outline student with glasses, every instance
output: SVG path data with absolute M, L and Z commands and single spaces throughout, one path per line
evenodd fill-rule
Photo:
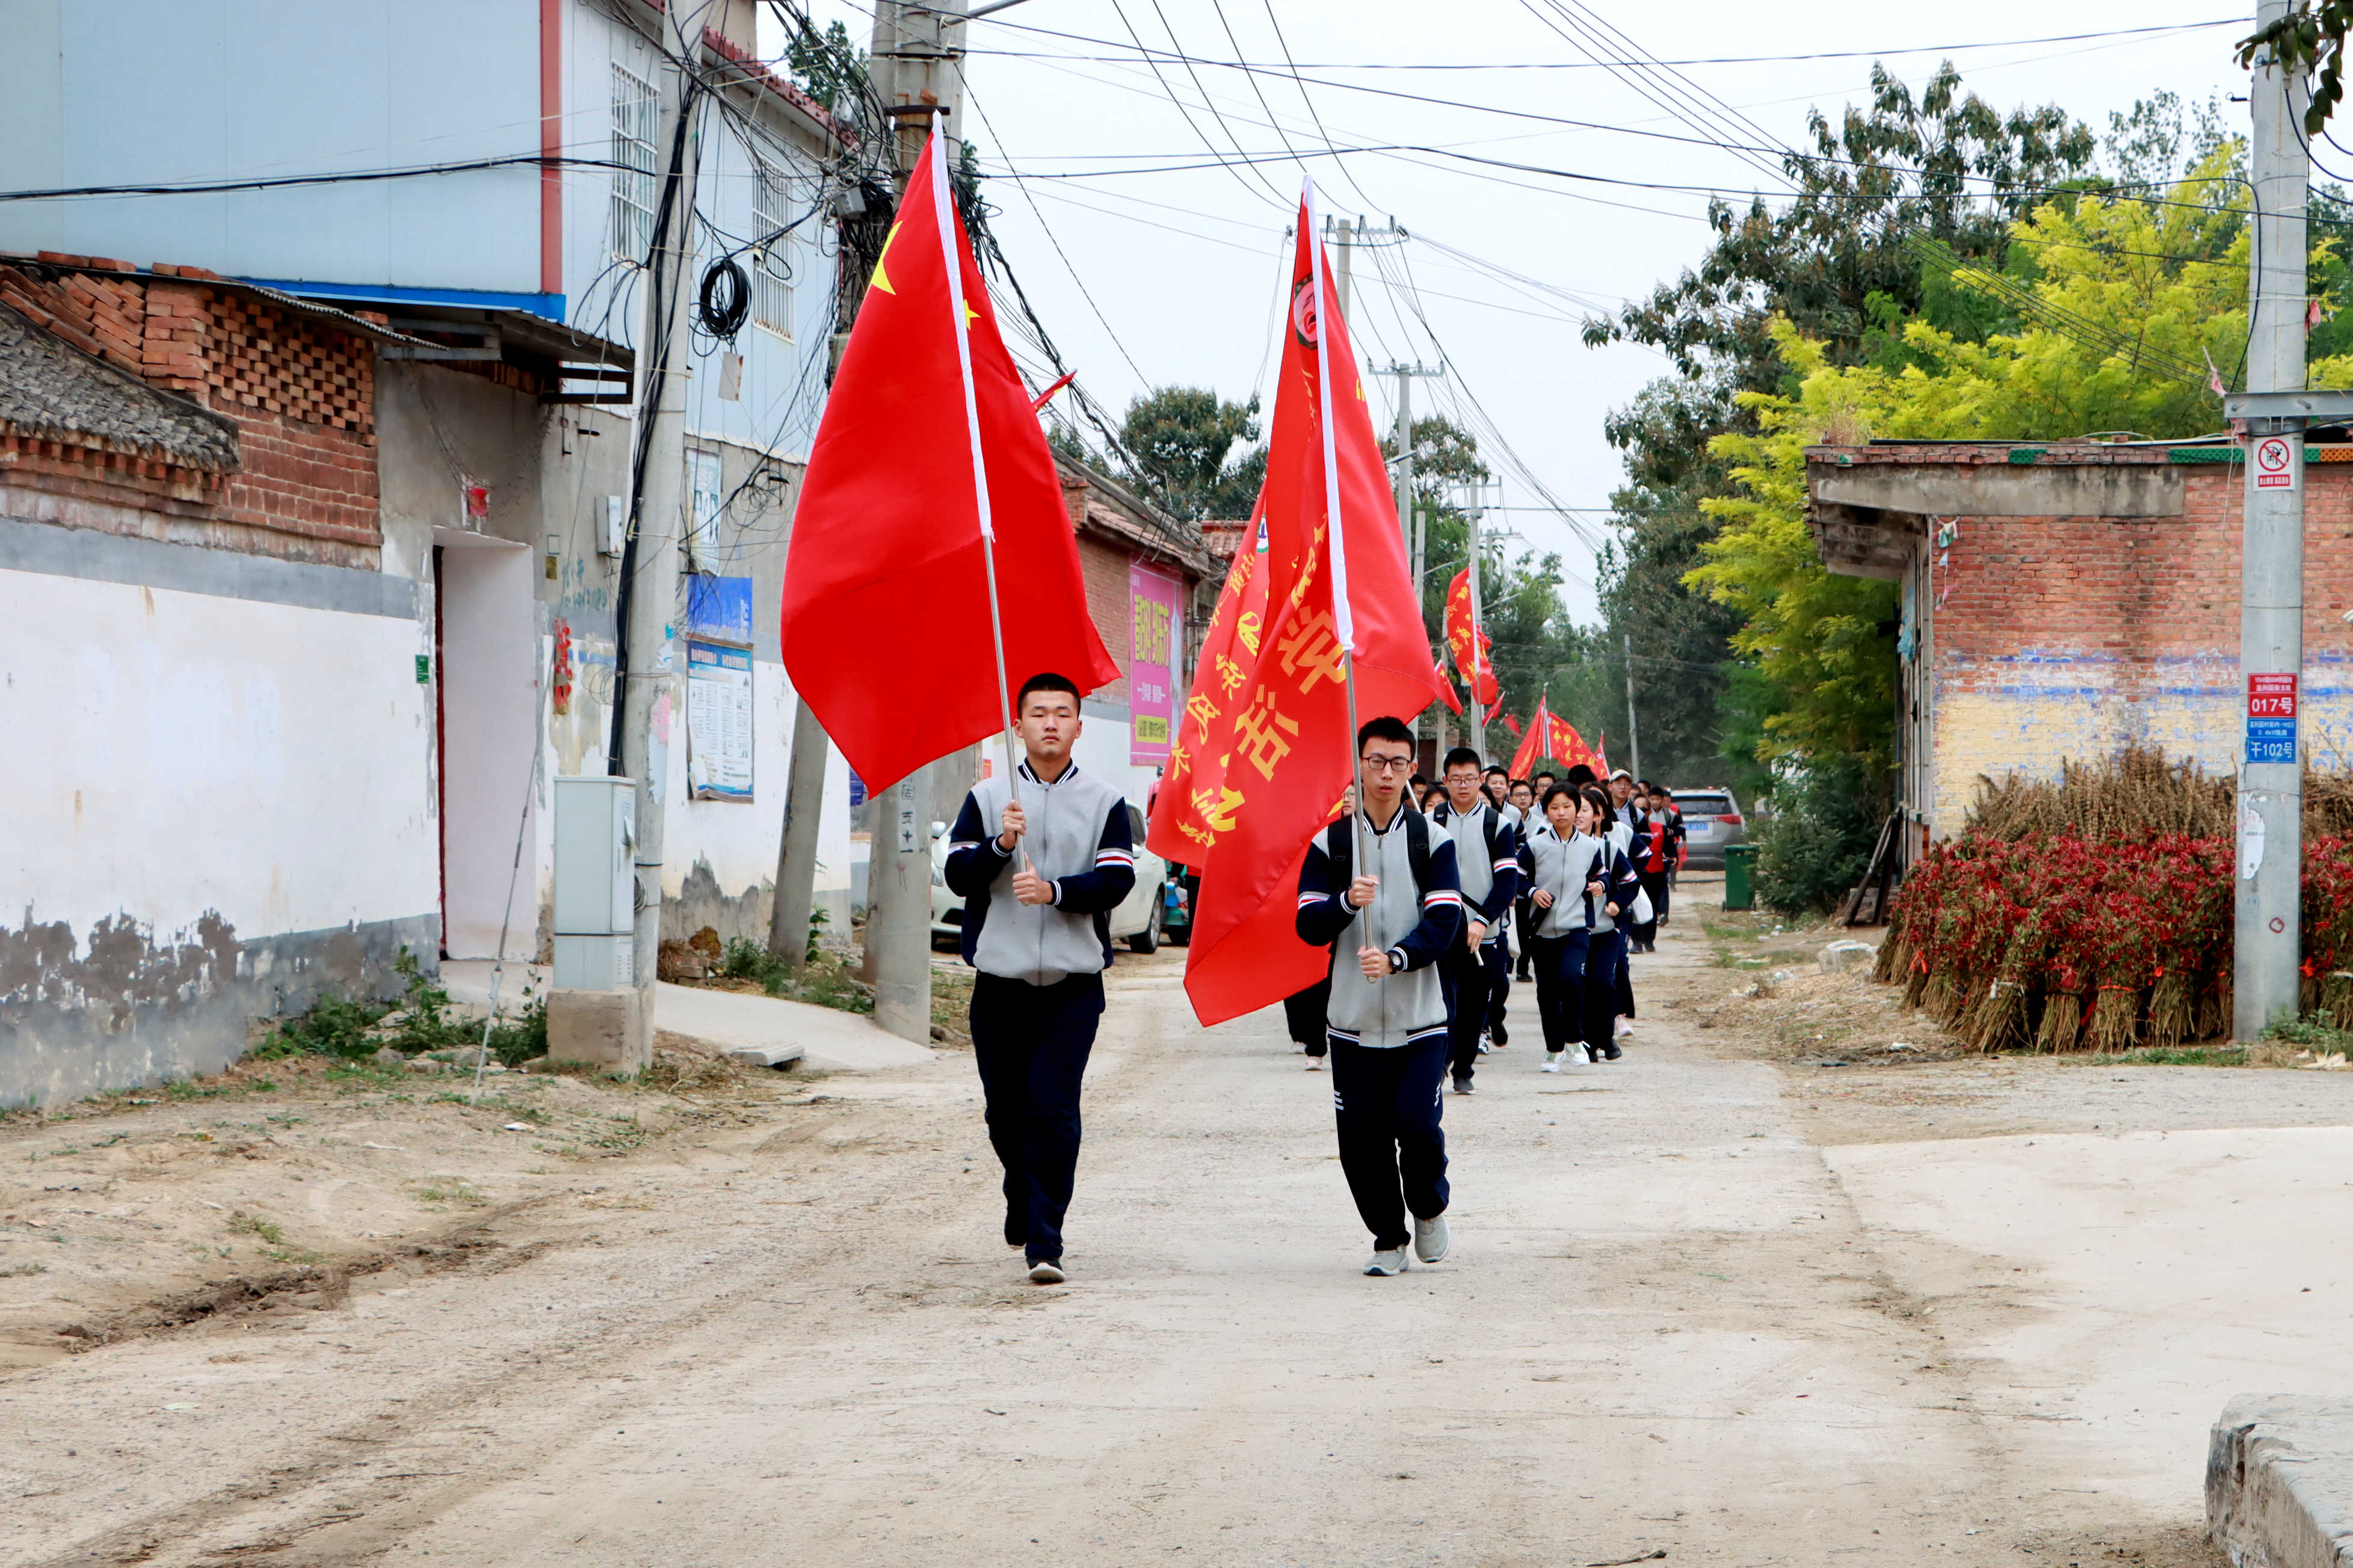
M 1447 1068 L 1451 1002 L 1440 962 L 1462 940 L 1463 912 L 1453 841 L 1407 804 L 1413 753 L 1412 732 L 1395 717 L 1366 721 L 1356 734 L 1365 802 L 1311 844 L 1301 872 L 1295 928 L 1302 940 L 1331 950 L 1328 1026 L 1340 1162 L 1361 1217 L 1374 1237 L 1366 1275 L 1392 1277 L 1407 1270 L 1409 1251 L 1425 1265 L 1443 1260 L 1451 1247 L 1440 1087 Z

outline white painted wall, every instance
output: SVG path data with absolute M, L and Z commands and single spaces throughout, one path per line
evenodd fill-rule
M 177 182 L 401 167 L 539 152 L 538 14 L 535 5 L 448 0 L 14 0 L 0 11 L 0 188 Z M 147 262 L 194 262 L 230 275 L 388 286 L 535 292 L 539 286 L 538 172 L 526 166 L 402 180 L 214 194 L 0 205 L 0 249 L 55 249 Z
M 670 749 L 666 798 L 670 803 L 664 858 L 664 896 L 676 896 L 698 860 L 708 860 L 723 891 L 732 896 L 773 880 L 789 775 L 792 730 L 798 700 L 781 664 L 754 660 L 754 800 L 748 803 L 689 800 L 683 690 L 678 703 L 679 719 Z M 824 806 L 820 826 L 817 889 L 847 892 L 849 886 L 849 769 L 839 752 L 829 749 Z
M 245 938 L 431 914 L 437 902 L 429 744 L 429 689 L 415 681 L 416 625 L 407 621 L 0 569 L 0 731 L 16 763 L 0 771 L 0 910 L 67 923 L 82 938 L 98 920 L 122 913 L 153 923 L 161 941 L 216 910 Z
M 533 879 L 513 875 L 518 829 L 535 838 L 535 823 L 524 824 L 526 808 L 535 817 L 543 791 L 533 788 L 533 756 L 542 697 L 533 605 L 534 556 L 522 546 L 443 529 L 440 583 L 443 766 L 444 947 L 452 958 L 495 958 L 504 923 L 508 955 L 530 955 L 537 945 Z

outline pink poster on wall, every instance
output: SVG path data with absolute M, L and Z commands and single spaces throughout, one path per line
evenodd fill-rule
M 1140 562 L 1130 563 L 1131 645 L 1128 672 L 1131 716 L 1131 764 L 1150 765 L 1164 763 L 1168 757 L 1173 722 L 1182 584 L 1176 577 Z

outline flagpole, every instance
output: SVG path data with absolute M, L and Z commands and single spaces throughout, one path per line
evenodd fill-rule
M 939 118 L 934 118 L 930 149 L 932 192 L 950 293 L 952 332 L 958 353 L 981 538 L 1007 763 L 1008 799 L 1018 805 L 1018 773 L 1014 745 L 1016 733 L 1005 655 L 997 578 L 995 567 L 993 514 L 983 448 L 961 271 L 962 250 L 958 243 L 946 163 L 947 152 Z M 1029 864 L 1023 841 L 1017 839 L 1016 853 L 1024 869 Z
M 1316 221 L 1315 188 L 1311 175 L 1303 179 L 1303 203 L 1307 212 L 1302 237 L 1309 243 L 1314 295 L 1320 424 L 1327 525 L 1330 535 L 1335 629 L 1341 651 L 1347 720 L 1346 742 L 1355 788 L 1351 813 L 1352 875 L 1363 874 L 1366 863 L 1363 825 L 1368 818 L 1368 796 L 1363 773 L 1353 660 L 1354 631 L 1340 500 L 1331 385 L 1330 333 L 1322 317 L 1326 300 L 1323 247 Z M 1365 946 L 1378 946 L 1370 906 L 1359 911 Z M 1340 889 L 1345 905 L 1348 889 Z

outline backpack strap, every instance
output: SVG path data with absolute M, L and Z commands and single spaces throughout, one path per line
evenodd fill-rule
M 1430 828 L 1427 817 L 1419 812 L 1400 808 L 1406 817 L 1405 826 L 1409 868 L 1415 882 L 1417 897 L 1429 893 L 1430 879 Z

